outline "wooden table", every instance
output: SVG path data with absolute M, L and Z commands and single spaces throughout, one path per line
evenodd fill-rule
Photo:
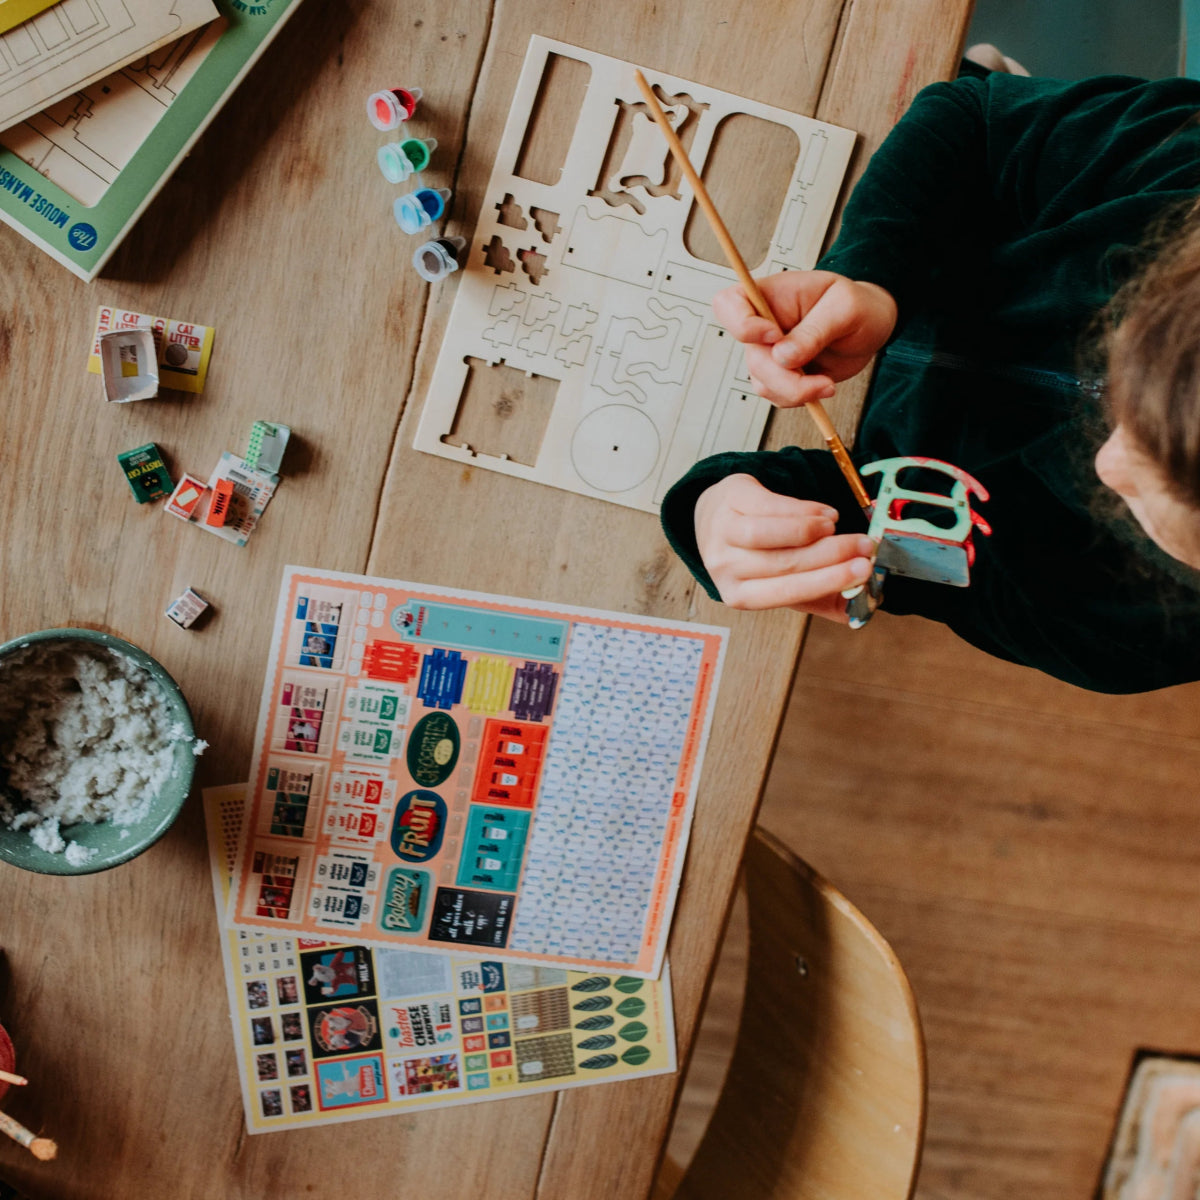
M 382 86 L 423 86 L 422 129 L 440 141 L 430 182 L 455 188 L 448 231 L 470 234 L 529 35 L 537 32 L 859 130 L 856 171 L 924 83 L 953 75 L 970 0 L 828 0 L 662 5 L 406 0 L 402 3 L 307 0 L 93 284 L 84 285 L 5 227 L 0 227 L 0 456 L 6 508 L 0 545 L 0 638 L 62 624 L 108 629 L 146 648 L 180 681 L 210 749 L 199 762 L 198 787 L 245 779 L 281 568 L 288 562 L 730 626 L 729 650 L 670 949 L 680 1052 L 686 1053 L 782 715 L 805 624 L 795 614 L 738 614 L 709 603 L 668 550 L 654 517 L 414 452 L 411 439 L 456 282 L 426 286 L 408 265 L 412 246 L 388 214 L 394 192 L 371 164 L 379 138 L 361 115 L 366 94 Z M 0 1171 L 36 1199 L 81 1200 L 159 1196 L 257 1200 L 310 1194 L 505 1198 L 645 1195 L 670 1121 L 677 1076 L 250 1138 L 244 1133 L 198 794 L 162 843 L 118 870 L 79 878 L 44 878 L 0 867 L 0 1010 L 33 1086 L 6 1102 L 9 1112 L 60 1141 L 59 1161 L 39 1165 L 13 1144 L 0 1144 Z M 241 448 L 254 418 L 285 420 L 296 430 L 281 488 L 253 539 L 241 551 L 131 501 L 115 453 L 153 439 L 179 469 L 202 469 L 224 450 Z M 213 323 L 218 335 L 207 389 L 200 398 L 106 407 L 83 359 L 99 303 Z M 220 610 L 203 631 L 183 633 L 162 615 L 166 603 L 192 584 Z M 768 444 L 814 443 L 806 418 L 793 412 L 773 421 Z M 845 433 L 852 428 L 859 393 L 847 387 L 830 408 Z

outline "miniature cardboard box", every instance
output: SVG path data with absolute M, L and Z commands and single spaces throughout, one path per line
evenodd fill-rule
M 107 401 L 120 403 L 151 399 L 157 396 L 159 388 L 159 372 L 156 347 L 150 329 L 142 327 L 117 330 L 99 335 L 101 372 Z

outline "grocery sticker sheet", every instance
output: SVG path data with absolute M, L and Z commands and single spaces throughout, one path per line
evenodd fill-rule
M 498 959 L 655 978 L 661 968 L 725 646 L 725 629 L 290 567 L 285 570 L 256 736 L 248 802 L 227 916 L 231 925 L 404 948 L 483 953 Z
M 433 1106 L 489 1100 L 670 1072 L 676 1069 L 670 986 L 666 969 L 660 981 L 439 953 L 303 939 L 262 930 L 222 930 L 224 965 L 247 1128 L 252 1133 L 381 1116 Z M 219 913 L 225 911 L 247 786 L 239 784 L 204 791 L 214 891 Z

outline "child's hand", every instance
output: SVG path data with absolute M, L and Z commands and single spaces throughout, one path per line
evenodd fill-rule
M 794 407 L 833 396 L 834 384 L 857 374 L 886 343 L 897 321 L 897 306 L 890 293 L 878 285 L 855 281 L 826 271 L 788 271 L 760 280 L 759 286 L 786 335 L 782 337 L 771 323 L 757 314 L 739 285 L 727 288 L 713 298 L 714 315 L 745 346 L 748 372 L 759 394 L 779 407 Z
M 750 475 L 733 474 L 707 489 L 696 503 L 694 519 L 698 551 L 725 604 L 738 609 L 790 608 L 846 623 L 845 602 L 840 593 L 867 580 L 876 546 L 865 534 L 835 534 L 836 510 L 817 502 L 786 497 L 771 492 Z

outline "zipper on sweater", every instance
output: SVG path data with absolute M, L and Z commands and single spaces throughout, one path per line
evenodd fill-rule
M 1104 378 L 1097 375 L 1082 376 L 1070 373 L 1018 364 L 990 363 L 972 359 L 951 352 L 899 342 L 887 346 L 882 355 L 897 361 L 914 365 L 928 365 L 961 372 L 994 377 L 1013 382 L 1026 383 L 1077 396 L 1081 394 L 1099 397 L 1104 391 Z

